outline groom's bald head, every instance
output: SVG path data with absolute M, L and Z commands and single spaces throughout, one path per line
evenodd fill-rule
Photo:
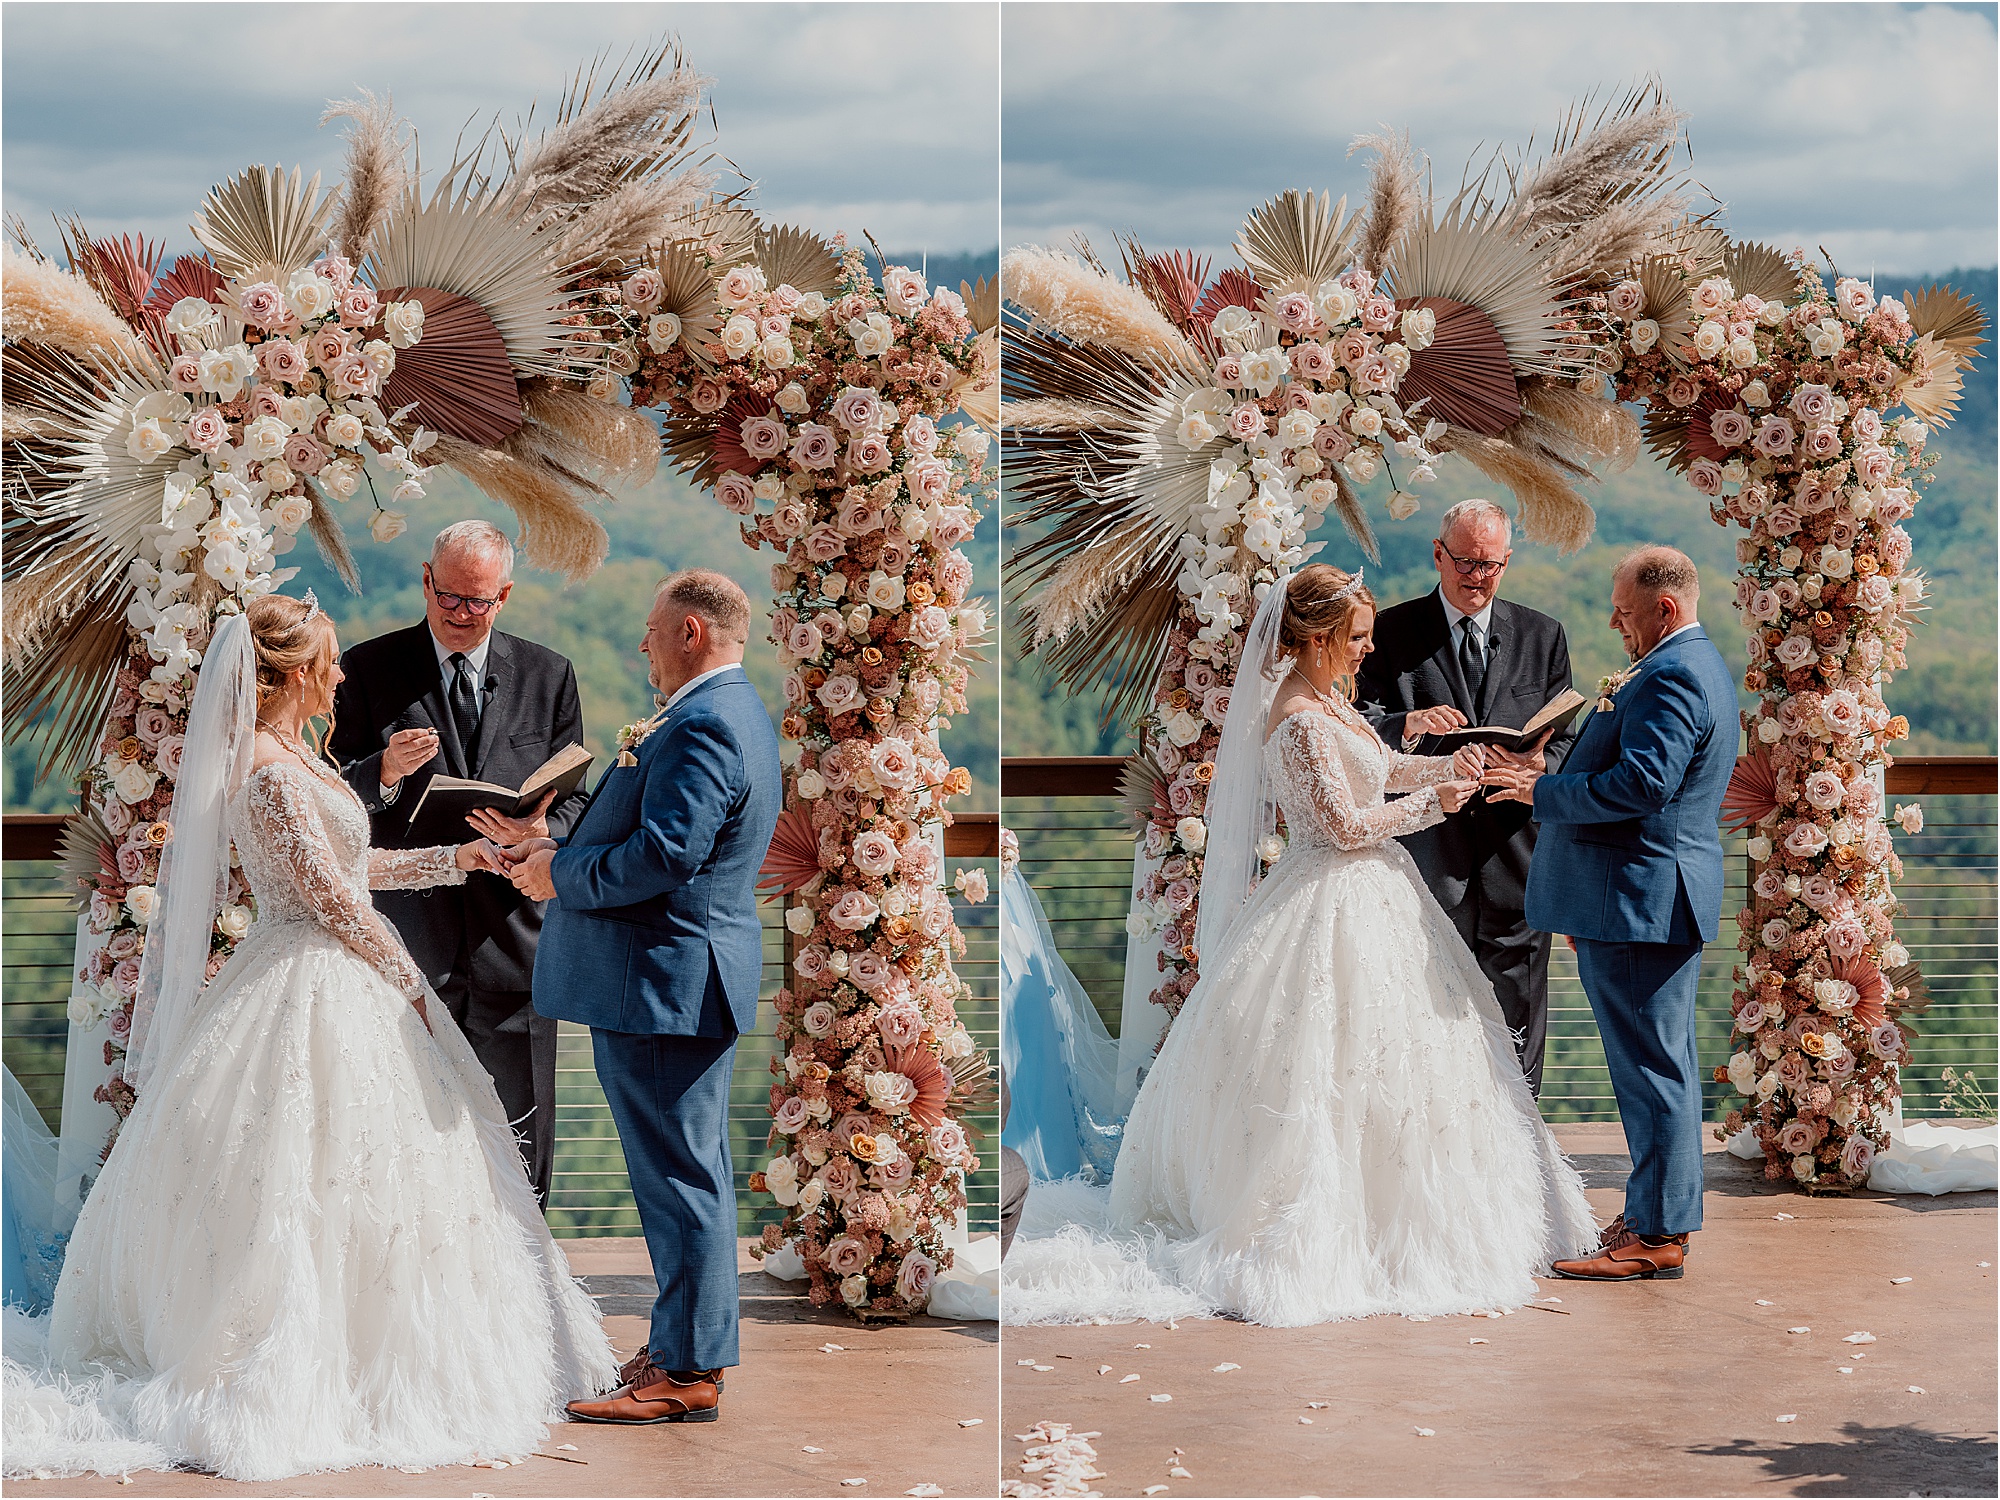
M 1676 549 L 1661 544 L 1638 548 L 1622 560 L 1614 573 L 1611 624 L 1623 640 L 1629 657 L 1636 662 L 1667 635 L 1698 620 L 1699 572 L 1692 560 Z

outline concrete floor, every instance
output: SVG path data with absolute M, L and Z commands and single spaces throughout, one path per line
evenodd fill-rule
M 791 1285 L 768 1278 L 744 1252 L 740 1257 L 742 1365 L 728 1373 L 722 1418 L 718 1423 L 627 1428 L 572 1423 L 553 1429 L 539 1456 L 505 1469 L 443 1468 L 416 1474 L 380 1469 L 357 1469 L 272 1483 L 236 1483 L 194 1473 L 134 1472 L 128 1484 L 100 1478 L 8 1482 L 6 1493 L 38 1497 L 361 1496 L 900 1496 L 913 1487 L 932 1483 L 951 1496 L 995 1494 L 999 1439 L 997 1325 L 927 1319 L 867 1327 L 842 1314 L 816 1311 Z M 626 1353 L 644 1342 L 652 1285 L 643 1243 L 635 1239 L 564 1240 L 573 1268 L 599 1297 L 614 1346 Z M 842 1353 L 819 1352 L 826 1343 L 842 1345 Z
M 1764 1183 L 1760 1166 L 1710 1154 L 1705 1219 L 1685 1280 L 1609 1287 L 1549 1279 L 1542 1291 L 1562 1311 L 1523 1309 L 1501 1318 L 1385 1319 L 1284 1331 L 1215 1320 L 1073 1328 L 1005 1328 L 1002 1372 L 1008 1473 L 1023 1449 L 1012 1437 L 1044 1419 L 1094 1433 L 1103 1495 L 1225 1496 L 1338 1495 L 1995 1495 L 1996 1195 L 1814 1199 Z M 1602 1219 L 1618 1210 L 1628 1160 L 1616 1125 L 1560 1129 Z M 1842 1342 L 1856 1330 L 1877 1335 L 1864 1347 Z M 1044 1374 L 1015 1363 L 1028 1356 L 1054 1368 Z

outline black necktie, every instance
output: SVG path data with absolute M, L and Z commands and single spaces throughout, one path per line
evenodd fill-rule
M 455 672 L 449 693 L 449 700 L 460 744 L 469 768 L 479 722 L 480 713 L 469 662 L 463 653 L 452 653 L 446 662 Z
M 1477 708 L 1483 687 L 1486 665 L 1476 628 L 1476 623 L 1472 617 L 1466 617 L 1461 622 L 1462 637 L 1459 654 L 1461 668 L 1471 702 Z

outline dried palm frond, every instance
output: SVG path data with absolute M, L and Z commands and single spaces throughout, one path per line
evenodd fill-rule
M 1493 218 L 1473 216 L 1454 203 L 1440 220 L 1428 204 L 1414 219 L 1388 266 L 1388 278 L 1398 300 L 1440 297 L 1476 307 L 1497 329 L 1516 377 L 1541 376 L 1576 379 L 1589 368 L 1589 352 L 1567 343 L 1555 325 L 1567 315 L 1570 305 L 1550 289 L 1538 254 Z
M 15 443 L 46 443 L 61 438 L 67 430 L 61 420 L 51 415 L 15 405 L 0 405 L 0 442 Z
M 307 524 L 308 531 L 316 545 L 321 557 L 352 594 L 361 594 L 362 588 L 358 568 L 333 508 L 315 485 L 307 484 L 307 495 L 312 507 Z
M 358 267 L 370 253 L 373 236 L 406 186 L 405 149 L 390 96 L 378 100 L 374 93 L 363 88 L 358 99 L 332 101 L 319 119 L 322 127 L 341 117 L 353 122 L 348 135 L 345 179 L 339 193 L 333 240 L 342 255 Z
M 1659 328 L 1658 346 L 1666 357 L 1676 364 L 1687 365 L 1692 357 L 1694 327 L 1688 279 L 1678 256 L 1661 254 L 1650 256 L 1640 264 L 1638 276 L 1645 299 L 1641 315 L 1656 322 Z
M 255 166 L 211 190 L 191 229 L 225 277 L 238 282 L 274 281 L 282 286 L 292 273 L 310 265 L 328 246 L 328 222 L 335 203 L 331 193 L 321 195 L 319 174 L 304 182 L 301 168 L 294 168 L 288 179 L 280 167 Z
M 789 285 L 799 292 L 827 294 L 836 291 L 840 283 L 841 259 L 826 242 L 810 231 L 787 225 L 763 227 L 755 237 L 753 258 L 771 287 Z
M 1127 278 L 1175 328 L 1199 342 L 1203 336 L 1197 324 L 1196 312 L 1207 277 L 1208 261 L 1184 250 L 1158 256 L 1148 255 L 1134 237 L 1120 240 Z
M 1722 273 L 1730 242 L 1727 232 L 1709 216 L 1688 218 L 1676 223 L 1660 236 L 1656 253 L 1671 254 L 1680 262 L 1683 272 L 1691 282 L 1697 282 Z
M 44 781 L 76 775 L 96 757 L 98 736 L 114 691 L 117 674 L 125 659 L 130 640 L 122 617 L 95 614 L 68 628 L 43 651 L 16 667 L 9 663 L 1 679 L 9 706 L 7 721 L 9 735 L 38 746 L 38 775 Z
M 122 236 L 117 239 L 92 240 L 80 221 L 72 218 L 64 228 L 63 235 L 71 267 L 99 293 L 120 319 L 136 329 L 144 323 L 147 297 L 156 279 L 165 243 L 148 244 L 144 237 Z
M 1903 299 L 1912 327 L 1917 334 L 1930 336 L 1934 342 L 1949 349 L 1963 368 L 1984 340 L 1987 319 L 1982 309 L 1964 294 L 1948 286 L 1932 285 L 1904 295 Z
M 1914 367 L 1897 385 L 1894 397 L 1925 422 L 1942 426 L 1950 421 L 1963 393 L 1964 381 L 1957 356 L 1931 334 L 1923 334 L 1909 345 Z
M 977 1145 L 986 1139 L 987 1131 L 977 1123 L 976 1117 L 995 1114 L 999 1103 L 999 1081 L 989 1054 L 982 1048 L 963 1057 L 949 1060 L 944 1065 L 950 1080 L 949 1100 L 955 1117 L 963 1127 L 969 1141 Z
M 961 281 L 960 294 L 976 333 L 985 333 L 998 327 L 1000 319 L 1001 284 L 998 275 L 992 278 L 980 277 L 976 283 Z
M 1121 811 L 1128 821 L 1134 836 L 1141 837 L 1153 822 L 1172 817 L 1167 778 L 1151 754 L 1140 753 L 1127 757 L 1121 766 L 1119 779 Z
M 1721 806 L 1720 822 L 1725 831 L 1740 831 L 1759 823 L 1776 812 L 1779 806 L 1775 772 L 1768 749 L 1761 746 L 1752 752 L 1737 758 Z
M 1797 298 L 1799 290 L 1799 272 L 1787 257 L 1772 247 L 1755 242 L 1731 242 L 1721 254 L 1722 272 L 1731 283 L 1738 297 L 1753 295 L 1767 302 L 1791 302 Z
M 972 365 L 968 371 L 955 379 L 950 395 L 958 410 L 963 411 L 988 433 L 997 435 L 1000 425 L 1000 376 L 998 354 L 998 328 L 980 333 L 975 340 Z
M 699 245 L 716 265 L 725 269 L 748 262 L 754 257 L 760 224 L 756 214 L 733 201 L 715 200 L 704 209 L 689 237 Z
M 672 314 L 680 320 L 680 345 L 703 369 L 711 366 L 706 346 L 719 340 L 723 317 L 716 295 L 716 278 L 705 260 L 702 242 L 684 241 L 661 246 L 652 261 L 661 278 L 662 296 L 659 312 Z
M 1288 189 L 1246 217 L 1234 248 L 1260 286 L 1273 296 L 1313 291 L 1348 267 L 1352 263 L 1355 224 L 1346 219 L 1346 198 L 1331 203 L 1330 194 Z
M 80 801 L 64 824 L 58 839 L 58 884 L 79 911 L 87 908 L 98 880 L 107 875 L 116 877 L 116 849 L 118 841 L 109 831 L 98 812 L 86 802 Z
M 521 425 L 523 414 L 516 376 L 501 332 L 480 302 L 431 286 L 383 288 L 383 302 L 417 300 L 426 310 L 420 342 L 399 352 L 384 386 L 384 404 L 392 411 L 414 406 L 414 418 L 419 424 L 482 446 L 496 446 Z
M 1340 464 L 1330 465 L 1330 475 L 1335 488 L 1334 509 L 1343 526 L 1370 562 L 1381 563 L 1379 543 L 1360 500 Z
M 467 172 L 464 163 L 454 163 L 426 201 L 415 182 L 405 189 L 373 238 L 364 278 L 375 288 L 435 288 L 478 303 L 497 328 L 516 376 L 573 374 L 601 363 L 606 346 L 589 337 L 591 331 L 562 322 L 577 294 L 564 289 L 570 267 L 552 263 L 547 241 Z
M 222 275 L 205 255 L 183 255 L 178 257 L 155 284 L 147 300 L 148 310 L 164 316 L 179 301 L 190 297 L 212 302 L 219 300 L 226 284 Z
M 0 334 L 9 340 L 47 345 L 98 367 L 137 362 L 146 358 L 136 335 L 86 280 L 47 261 L 32 258 L 8 246 L 0 246 Z
M 1003 260 L 1002 273 L 1006 296 L 1031 316 L 1037 325 L 1083 345 L 1095 346 L 1166 368 L 1189 367 L 1199 359 L 1193 347 L 1141 291 L 1123 283 L 1081 257 L 1032 247 L 1013 250 Z
M 1519 504 L 1520 529 L 1529 540 L 1555 547 L 1561 555 L 1575 552 L 1587 543 L 1594 529 L 1594 508 L 1570 487 L 1571 474 L 1509 441 L 1452 427 L 1443 439 L 1440 447 L 1463 458 L 1489 478 L 1511 490 Z
M 642 484 L 654 477 L 662 451 L 659 431 L 643 413 L 627 406 L 594 398 L 570 383 L 534 380 L 521 387 L 524 409 L 530 424 L 553 431 L 575 445 L 609 479 L 622 484 Z
M 447 435 L 441 436 L 429 456 L 466 476 L 487 495 L 513 509 L 521 525 L 519 541 L 529 564 L 581 581 L 596 570 L 608 553 L 608 537 L 599 521 L 585 507 L 588 483 L 540 459 L 524 460 L 496 449 L 482 448 Z
M 821 878 L 818 837 L 809 815 L 802 806 L 794 806 L 781 812 L 760 869 L 756 889 L 764 897 L 780 897 L 800 890 Z
M 1435 296 L 1398 300 L 1398 310 L 1429 309 L 1437 320 L 1432 343 L 1411 355 L 1408 369 L 1399 386 L 1399 398 L 1407 408 L 1423 399 L 1427 415 L 1487 435 L 1498 435 L 1518 420 L 1522 408 L 1516 379 L 1506 346 L 1493 322 L 1478 308 L 1466 302 Z
M 1263 295 L 1255 280 L 1244 269 L 1232 267 L 1221 273 L 1201 294 L 1195 308 L 1195 317 L 1198 323 L 1212 323 L 1217 314 L 1225 307 L 1238 306 L 1254 310 L 1259 306 Z
M 1418 212 L 1422 200 L 1420 163 L 1406 132 L 1401 138 L 1387 131 L 1356 136 L 1345 153 L 1350 157 L 1361 150 L 1373 150 L 1376 158 L 1370 172 L 1369 201 L 1363 218 L 1356 258 L 1361 266 L 1375 272 L 1388 264 L 1395 247 Z

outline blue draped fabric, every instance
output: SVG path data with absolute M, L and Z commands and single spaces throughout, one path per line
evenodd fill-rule
M 4 1303 L 37 1314 L 48 1311 L 61 1268 L 67 1233 L 57 1230 L 53 1192 L 57 1166 L 57 1140 L 48 1131 L 37 1108 L 10 1071 L 0 1070 L 4 1075 L 4 1129 L 0 1131 L 0 1144 L 4 1144 L 4 1161 L 0 1163 L 0 1198 L 4 1198 L 4 1247 L 0 1247 L 0 1258 L 4 1258 Z
M 1038 898 L 1017 869 L 1010 869 L 1001 880 L 1002 1063 L 1011 1101 L 1001 1141 L 1022 1156 L 1035 1182 L 1079 1176 L 1100 1184 L 1110 1181 L 1122 1132 L 1123 1112 L 1116 1107 L 1117 1046 L 1079 982 L 1061 958 Z

